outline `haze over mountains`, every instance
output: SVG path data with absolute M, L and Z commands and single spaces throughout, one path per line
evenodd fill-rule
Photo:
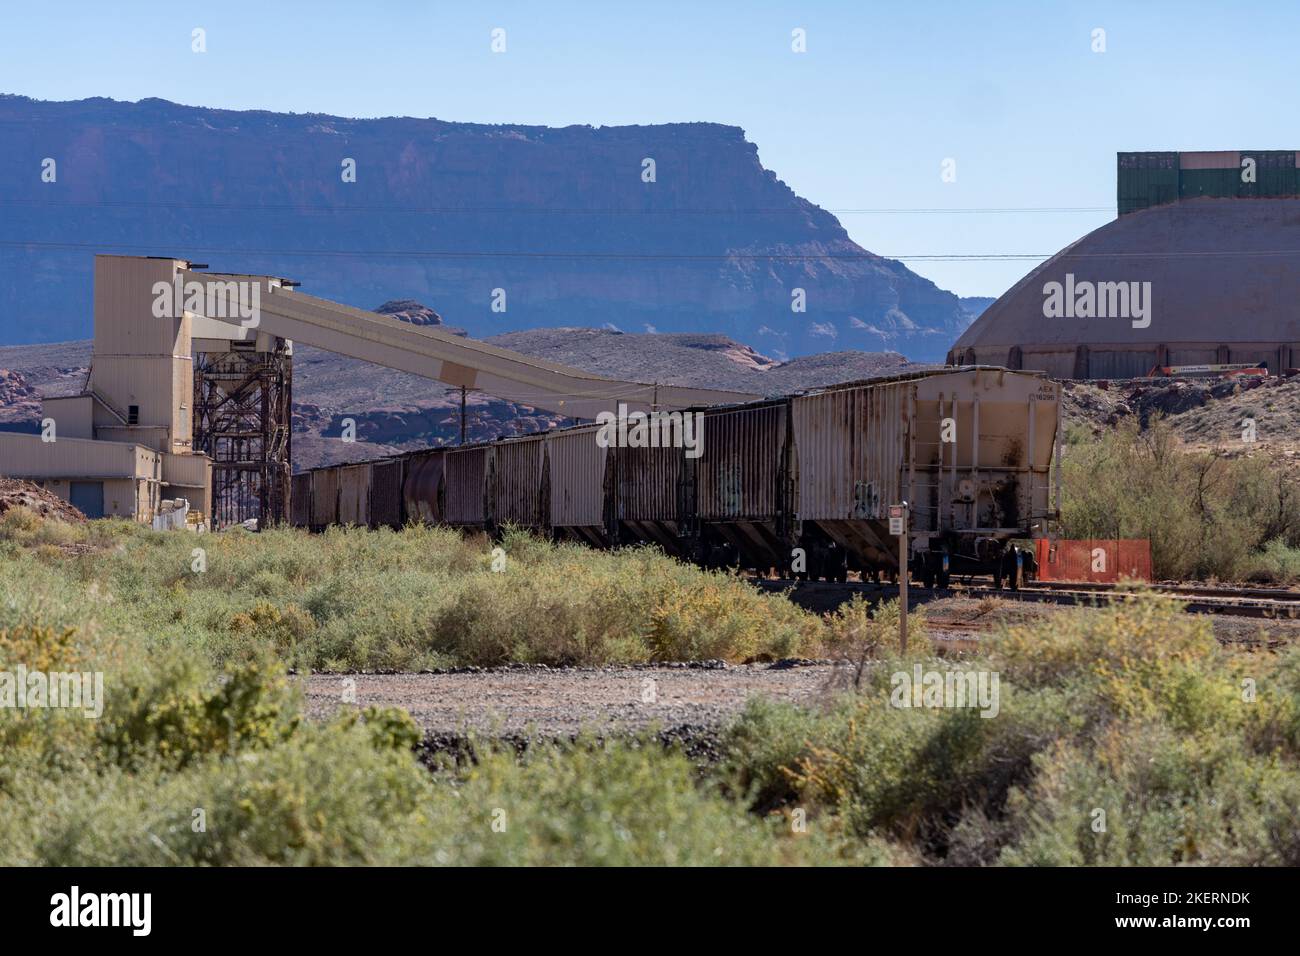
M 0 344 L 81 340 L 91 335 L 92 255 L 96 252 L 176 255 L 211 264 L 215 270 L 278 274 L 302 281 L 304 291 L 366 308 L 387 300 L 415 300 L 474 337 L 553 327 L 611 327 L 627 332 L 721 334 L 774 358 L 847 350 L 896 350 L 915 360 L 937 361 L 987 301 L 963 301 L 895 261 L 876 257 L 851 241 L 836 217 L 794 193 L 759 161 L 758 149 L 738 127 L 707 123 L 592 128 L 469 124 L 405 118 L 358 120 L 327 116 L 210 110 L 150 99 L 130 104 L 101 98 L 59 103 L 0 95 Z M 56 182 L 42 182 L 42 162 L 55 159 Z M 791 311 L 794 290 L 805 290 L 806 312 Z M 356 182 L 343 182 L 345 160 L 355 161 Z M 654 182 L 644 182 L 645 159 L 654 159 Z

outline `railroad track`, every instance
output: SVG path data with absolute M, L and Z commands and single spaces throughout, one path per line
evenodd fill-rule
M 1300 619 L 1300 591 L 1262 588 L 1227 588 L 1193 585 L 1157 584 L 1148 586 L 1149 591 L 1183 605 L 1188 613 L 1210 614 L 1267 619 Z M 1000 599 L 1072 605 L 1103 605 L 1126 599 L 1133 593 L 1130 589 L 1109 584 L 1033 581 L 1014 591 L 981 585 L 957 585 L 947 588 L 927 588 L 909 585 L 909 608 L 947 597 L 995 597 Z M 851 582 L 846 583 L 808 582 L 789 579 L 752 579 L 755 585 L 765 590 L 784 593 L 795 603 L 813 611 L 830 611 L 859 594 L 870 600 L 897 598 L 898 585 Z

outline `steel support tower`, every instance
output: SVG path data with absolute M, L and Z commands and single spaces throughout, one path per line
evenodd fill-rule
M 274 352 L 259 351 L 234 341 L 230 352 L 196 352 L 194 356 L 194 450 L 213 458 L 213 484 L 211 526 L 215 530 L 256 518 L 260 529 L 288 520 L 291 467 L 291 423 L 292 352 L 283 339 L 277 339 Z

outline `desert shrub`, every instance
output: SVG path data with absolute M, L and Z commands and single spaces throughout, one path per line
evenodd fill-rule
M 1300 782 L 1300 649 L 1258 653 L 1221 648 L 1204 619 L 1183 615 L 1169 601 L 1140 594 L 1107 608 L 1064 612 L 1003 628 L 966 659 L 936 659 L 917 625 L 905 660 L 896 645 L 896 604 L 851 603 L 823 621 L 726 574 L 701 572 L 646 548 L 604 554 L 507 532 L 505 570 L 493 570 L 489 543 L 434 529 L 212 535 L 158 534 L 117 522 L 92 522 L 79 553 L 41 558 L 28 522 L 12 518 L 14 534 L 0 540 L 0 665 L 104 672 L 105 707 L 97 721 L 67 710 L 0 710 L 0 864 L 803 863 L 1033 864 L 1295 863 Z M 851 658 L 865 651 L 861 680 L 801 704 L 754 701 L 722 735 L 720 764 L 704 769 L 648 740 L 532 746 L 523 757 L 485 745 L 474 760 L 429 771 L 416 759 L 420 728 L 400 710 L 351 710 L 326 723 L 307 723 L 283 666 L 415 667 L 433 663 L 598 663 L 700 657 L 746 660 L 828 652 Z M 982 717 L 972 708 L 895 707 L 899 676 L 919 668 L 942 675 L 981 671 L 1000 680 L 997 716 Z M 196 545 L 207 549 L 207 573 L 191 570 Z M 1092 826 L 1098 807 L 1106 811 L 1106 830 Z
M 8 509 L 0 514 L 0 540 L 9 540 L 25 543 L 33 540 L 44 522 L 39 515 L 24 506 L 19 505 Z
M 1300 775 L 1271 761 L 1237 750 L 1232 740 L 1178 735 L 1163 725 L 1117 725 L 1093 745 L 1063 741 L 1038 756 L 1033 781 L 1012 794 L 1009 803 L 1013 835 L 1000 853 L 1000 862 L 1016 865 L 1298 865 L 1300 852 Z
M 56 671 L 75 670 L 79 661 L 80 653 L 74 628 L 55 629 L 51 627 L 31 624 L 20 624 L 10 629 L 0 628 L 0 667 L 10 668 L 20 663 L 30 670 L 43 671 Z
M 70 522 L 54 518 L 45 518 L 25 506 L 18 505 L 0 513 L 0 540 L 37 546 L 46 545 L 54 548 L 87 541 L 90 535 L 89 525 L 81 522 Z
M 880 849 L 893 861 L 960 864 L 1167 865 L 1180 863 L 1293 865 L 1300 850 L 1296 796 L 1300 791 L 1300 647 L 1267 654 L 1225 649 L 1215 641 L 1206 619 L 1182 614 L 1167 601 L 1147 594 L 1108 608 L 1077 611 L 1009 627 L 984 642 L 978 657 L 957 664 L 936 660 L 876 660 L 867 666 L 861 688 L 838 693 L 816 707 L 753 701 L 724 736 L 720 786 L 761 814 L 798 807 Z M 891 706 L 891 690 L 899 670 L 919 665 L 927 670 L 978 669 L 1000 676 L 997 715 L 984 719 L 972 708 Z M 1097 809 L 1106 813 L 1106 830 L 1094 830 Z
M 1293 585 L 1300 581 L 1300 547 L 1293 547 L 1281 538 L 1274 538 L 1266 543 L 1262 550 L 1249 561 L 1244 575 L 1245 579 L 1253 582 L 1280 585 Z
M 89 553 L 45 562 L 35 558 L 31 541 L 21 545 L 11 568 L 0 567 L 0 586 L 9 581 L 23 592 L 24 614 L 44 613 L 52 626 L 96 626 L 150 646 L 194 646 L 216 663 L 245 663 L 269 652 L 298 669 L 419 669 L 469 664 L 494 665 L 513 661 L 589 665 L 708 657 L 734 661 L 807 655 L 821 648 L 822 622 L 780 597 L 763 594 L 733 575 L 698 570 L 646 547 L 606 553 L 547 541 L 510 529 L 498 544 L 443 529 L 411 527 L 398 532 L 335 528 L 320 536 L 282 527 L 253 535 L 241 530 L 202 537 L 117 527 Z M 494 571 L 492 549 L 499 546 L 505 554 L 504 569 Z M 206 571 L 195 571 L 195 547 L 204 549 Z M 23 579 L 48 584 L 41 592 L 20 585 Z
M 98 739 L 108 759 L 127 767 L 155 760 L 182 767 L 205 756 L 229 754 L 269 748 L 291 736 L 299 723 L 290 700 L 289 689 L 276 664 L 250 664 L 230 667 L 215 681 L 209 668 L 192 655 L 168 654 L 115 677 L 102 720 L 98 721 Z
M 838 828 L 811 826 L 801 833 L 779 816 L 761 820 L 700 782 L 697 770 L 687 759 L 652 742 L 536 746 L 521 760 L 513 752 L 481 747 L 476 762 L 431 773 L 410 754 L 400 718 L 374 714 L 318 726 L 302 725 L 271 746 L 223 755 L 209 754 L 179 767 L 170 762 L 99 765 L 88 753 L 53 777 L 38 760 L 19 761 L 23 784 L 0 804 L 0 865 L 430 865 L 749 865 L 883 862 L 879 846 L 847 840 Z
M 426 862 L 502 865 L 737 865 L 816 864 L 882 862 L 874 849 L 845 841 L 835 828 L 813 826 L 800 834 L 781 816 L 758 819 L 698 782 L 698 772 L 687 759 L 656 744 L 597 744 L 580 741 L 576 744 L 541 748 L 519 760 L 511 753 L 493 752 L 459 778 L 456 801 L 440 800 L 433 807 L 432 843 Z
M 1061 464 L 1064 495 L 1062 534 L 1068 538 L 1145 538 L 1151 541 L 1154 574 L 1161 579 L 1214 578 L 1237 581 L 1250 574 L 1260 552 L 1275 538 L 1300 547 L 1300 491 L 1282 469 L 1264 456 L 1230 458 L 1216 451 L 1191 450 L 1182 445 L 1167 422 L 1155 417 L 1144 431 L 1136 421 L 1127 421 L 1094 442 L 1073 431 Z
M 812 645 L 810 638 L 816 631 L 816 623 L 780 596 L 755 595 L 749 586 L 719 573 L 713 573 L 681 587 L 663 591 L 652 609 L 649 639 L 650 660 L 727 659 L 731 660 L 774 659 L 792 656 Z
M 849 657 L 875 659 L 898 655 L 901 649 L 899 641 L 899 603 L 898 599 L 881 602 L 873 611 L 871 603 L 860 594 L 854 594 L 852 599 L 827 616 L 825 642 L 828 648 L 834 652 Z M 918 608 L 909 612 L 908 623 L 909 654 L 926 656 L 933 650 L 926 632 L 926 618 L 924 608 Z
M 310 638 L 317 628 L 313 616 L 293 603 L 282 608 L 264 600 L 258 602 L 252 609 L 235 614 L 230 621 L 230 631 L 247 636 L 259 645 L 265 646 L 287 659 L 294 660 L 299 643 Z
M 404 852 L 412 832 L 426 821 L 420 807 L 430 790 L 427 774 L 407 753 L 376 747 L 365 727 L 303 727 L 274 745 L 234 756 L 204 755 L 179 768 L 170 762 L 101 767 L 88 760 L 53 779 L 33 767 L 19 791 L 0 810 L 4 864 L 81 865 L 320 865 L 400 862 L 409 858 Z
M 1033 752 L 1052 739 L 1064 713 L 1064 701 L 1054 694 L 1009 708 L 1016 692 L 1002 684 L 1000 712 L 994 719 L 981 717 L 978 709 L 902 708 L 890 705 L 894 667 L 911 668 L 911 663 L 887 662 L 873 669 L 871 685 L 860 693 L 843 694 L 822 712 L 787 704 L 753 701 L 728 733 L 723 773 L 729 793 L 743 794 L 760 813 L 779 806 L 801 806 L 816 814 L 834 814 L 861 839 L 886 838 L 920 846 L 934 852 L 946 845 L 948 824 L 967 806 L 1000 807 L 1011 785 L 1027 771 Z M 933 659 L 925 666 L 943 671 L 952 666 Z

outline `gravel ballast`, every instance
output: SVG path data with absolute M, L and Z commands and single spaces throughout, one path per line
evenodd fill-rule
M 851 667 L 825 662 L 729 665 L 713 662 L 703 665 L 626 666 L 601 668 L 514 667 L 454 673 L 314 675 L 302 677 L 308 716 L 326 720 L 344 707 L 387 706 L 405 708 L 429 736 L 474 734 L 505 737 L 569 737 L 584 731 L 603 736 L 637 732 L 654 727 L 665 730 L 682 727 L 715 729 L 740 711 L 752 695 L 787 701 L 814 701 Z

